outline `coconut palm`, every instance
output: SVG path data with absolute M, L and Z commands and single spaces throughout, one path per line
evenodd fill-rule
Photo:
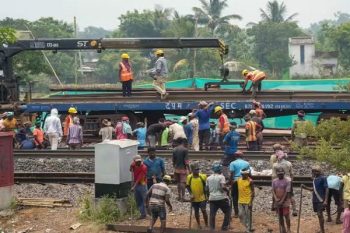
M 280 5 L 277 0 L 273 0 L 275 1 L 269 1 L 266 6 L 266 10 L 260 9 L 261 13 L 261 16 L 263 21 L 279 23 L 284 22 L 288 22 L 293 21 L 293 19 L 299 14 L 295 13 L 287 17 L 285 17 L 287 10 L 286 6 L 283 1 Z
M 222 15 L 222 11 L 228 6 L 227 4 L 227 0 L 199 0 L 202 4 L 202 8 L 194 7 L 193 6 L 193 10 L 198 17 L 198 23 L 201 24 L 206 24 L 210 30 L 213 36 L 214 35 L 215 35 L 216 30 L 217 30 L 221 27 L 222 27 L 226 26 L 230 24 L 229 21 L 233 19 L 236 19 L 241 20 L 242 18 L 240 15 L 234 14 L 223 16 Z

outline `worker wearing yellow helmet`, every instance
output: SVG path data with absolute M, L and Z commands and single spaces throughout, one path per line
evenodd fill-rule
M 164 52 L 162 49 L 158 49 L 154 52 L 157 57 L 154 68 L 150 70 L 150 74 L 153 78 L 154 79 L 153 84 L 154 88 L 160 93 L 161 97 L 161 99 L 165 99 L 168 95 L 166 91 L 165 85 L 168 74 L 167 60 L 164 56 Z
M 126 53 L 124 53 L 120 55 L 122 60 L 119 64 L 119 79 L 122 84 L 122 91 L 123 97 L 130 97 L 132 93 L 132 88 L 133 74 L 131 65 L 129 61 L 130 56 Z
M 242 76 L 244 77 L 244 83 L 242 88 L 244 93 L 249 80 L 253 83 L 251 84 L 250 88 L 247 91 L 253 90 L 252 91 L 252 95 L 253 99 L 256 95 L 256 92 L 259 91 L 260 93 L 261 89 L 262 81 L 266 78 L 266 74 L 263 72 L 259 70 L 250 71 L 246 69 L 245 68 L 242 72 Z
M 77 114 L 77 109 L 73 107 L 70 107 L 68 110 L 68 114 L 65 119 L 64 121 L 63 130 L 64 128 L 63 132 L 63 136 L 67 136 L 68 134 L 69 128 L 72 124 L 73 126 L 73 119 Z
M 223 108 L 220 106 L 216 106 L 214 109 L 214 113 L 218 116 L 217 131 L 218 129 L 219 139 L 219 143 L 222 149 L 224 149 L 223 140 L 225 136 L 229 131 L 230 129 L 230 124 L 227 115 L 223 112 Z

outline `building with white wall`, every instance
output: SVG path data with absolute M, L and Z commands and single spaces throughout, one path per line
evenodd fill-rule
M 316 77 L 325 76 L 330 76 L 335 74 L 337 70 L 337 52 L 319 52 L 315 51 L 315 42 L 312 37 L 308 36 L 302 37 L 295 37 L 289 38 L 289 56 L 293 58 L 294 64 L 290 69 L 290 77 L 301 76 L 312 76 Z

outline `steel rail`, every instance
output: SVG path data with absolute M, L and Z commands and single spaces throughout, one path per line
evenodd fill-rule
M 14 177 L 16 183 L 94 183 L 94 178 L 95 174 L 90 172 L 78 173 L 67 173 L 61 172 L 63 173 L 51 172 L 52 173 L 44 172 L 15 172 Z M 257 186 L 270 186 L 272 181 L 271 176 L 261 175 L 257 176 L 253 176 L 252 178 Z M 308 185 L 312 184 L 312 178 L 308 176 L 295 176 L 292 184 L 298 185 L 303 184 Z
M 94 158 L 94 149 L 71 150 L 63 149 L 55 151 L 47 150 L 14 150 L 14 158 L 64 158 L 69 159 L 90 158 Z M 189 151 L 189 158 L 193 160 L 220 160 L 223 156 L 223 151 Z M 274 152 L 270 151 L 245 151 L 243 157 L 249 160 L 269 160 L 272 153 Z M 157 156 L 164 158 L 172 158 L 172 150 L 157 150 Z M 289 160 L 296 160 L 299 154 L 296 153 L 288 153 Z M 138 152 L 141 156 L 146 157 L 148 151 L 142 150 Z
M 325 101 L 350 101 L 350 93 L 330 92 L 292 92 L 270 91 L 265 91 L 257 94 L 257 98 L 261 101 L 316 101 L 320 102 Z M 185 102 L 205 100 L 210 101 L 246 101 L 248 96 L 236 91 L 232 91 L 220 90 L 220 94 L 218 91 L 193 91 L 170 91 L 166 101 L 180 101 Z M 57 103 L 61 102 L 80 103 L 94 103 L 98 102 L 111 103 L 122 101 L 125 104 L 125 98 L 120 95 L 114 94 L 100 94 L 77 96 L 70 95 L 64 96 L 54 96 L 49 98 L 37 99 L 33 99 L 31 103 Z M 153 92 L 139 92 L 128 98 L 127 102 L 134 102 L 138 103 L 143 102 L 156 101 L 161 102 L 157 93 Z

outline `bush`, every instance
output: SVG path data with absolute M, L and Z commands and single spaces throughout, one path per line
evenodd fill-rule
M 108 196 L 104 196 L 98 200 L 96 205 L 90 193 L 89 193 L 83 196 L 80 201 L 80 208 L 79 217 L 83 220 L 87 221 L 91 221 L 103 224 L 117 222 L 126 219 L 130 217 L 138 217 L 138 213 L 136 203 L 134 197 L 130 194 L 127 198 L 127 205 L 126 203 L 127 212 L 122 215 L 117 205 L 116 198 Z
M 317 143 L 315 148 L 305 147 L 299 147 L 293 143 L 293 149 L 300 153 L 303 156 L 310 157 L 315 159 L 320 162 L 325 162 L 333 166 L 338 170 L 342 172 L 349 172 L 350 168 L 350 161 L 349 157 L 350 153 L 350 120 L 343 121 L 339 118 L 332 118 L 328 120 L 322 120 L 317 126 L 309 127 L 303 129 L 305 133 L 309 136 L 313 136 Z

